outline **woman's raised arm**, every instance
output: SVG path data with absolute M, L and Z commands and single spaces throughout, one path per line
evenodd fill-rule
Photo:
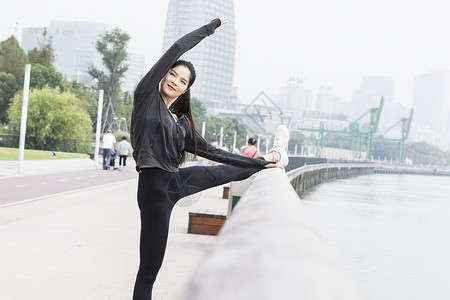
M 222 24 L 226 24 L 227 20 L 225 18 L 217 19 L 219 18 L 213 20 L 209 23 L 187 34 L 176 41 L 163 55 L 155 64 L 147 74 L 142 78 L 137 87 L 135 93 L 137 94 L 145 92 L 158 86 L 160 82 L 170 69 L 175 62 L 186 52 L 195 46 L 206 37 L 214 33 Z

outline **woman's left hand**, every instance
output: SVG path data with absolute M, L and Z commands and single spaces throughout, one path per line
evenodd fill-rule
M 228 23 L 228 21 L 225 17 L 221 17 L 220 19 L 221 23 L 221 25 L 224 25 Z M 218 32 L 219 31 L 219 27 L 215 29 L 215 32 Z
M 270 163 L 270 164 L 265 165 L 265 168 L 276 168 L 276 167 L 281 169 L 284 170 L 286 169 L 282 166 L 278 165 L 274 163 Z

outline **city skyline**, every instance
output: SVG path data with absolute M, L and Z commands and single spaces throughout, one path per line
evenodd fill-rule
M 104 69 L 101 55 L 96 48 L 96 43 L 100 36 L 112 28 L 112 25 L 95 22 L 55 20 L 50 20 L 47 27 L 30 27 L 22 28 L 21 45 L 22 49 L 27 53 L 37 46 L 37 41 L 41 38 L 43 33 L 46 32 L 47 40 L 51 42 L 54 50 L 55 60 L 52 65 L 64 76 L 67 77 L 68 81 L 76 81 L 86 86 L 94 85 L 94 81 L 88 73 L 89 65 L 92 64 L 97 68 Z M 132 92 L 137 84 L 144 74 L 145 56 L 136 54 L 129 51 L 126 61 L 128 69 L 121 81 L 122 89 L 127 92 Z
M 237 34 L 235 84 L 238 88 L 238 96 L 248 104 L 261 90 L 269 93 L 276 92 L 291 76 L 303 78 L 307 89 L 316 91 L 320 85 L 329 86 L 335 96 L 350 102 L 353 92 L 359 87 L 363 76 L 391 76 L 396 82 L 395 100 L 407 106 L 412 107 L 414 77 L 435 69 L 450 69 L 450 43 L 445 34 L 450 31 L 450 23 L 447 19 L 443 1 L 432 0 L 411 2 L 382 0 L 372 4 L 352 0 L 336 3 L 330 0 L 323 0 L 312 3 L 299 3 L 283 0 L 275 2 L 266 0 L 256 1 L 235 2 L 235 23 Z M 165 21 L 169 0 L 163 0 L 153 3 L 137 1 L 112 7 L 103 1 L 93 2 L 81 1 L 65 4 L 65 10 L 53 9 L 61 4 L 53 0 L 45 0 L 39 3 L 31 2 L 6 4 L 9 12 L 0 22 L 0 39 L 4 40 L 13 34 L 16 20 L 20 27 L 45 27 L 50 19 L 59 19 L 104 22 L 123 29 L 131 35 L 130 51 L 147 56 L 146 70 L 158 59 L 162 52 Z

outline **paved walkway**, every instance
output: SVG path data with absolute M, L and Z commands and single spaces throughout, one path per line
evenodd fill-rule
M 18 161 L 10 161 L 0 160 L 0 178 L 8 176 L 15 176 L 34 175 L 47 174 L 59 172 L 63 172 L 69 170 L 74 171 L 90 169 L 97 167 L 92 159 L 57 159 L 53 160 L 24 160 L 22 163 L 22 173 L 18 173 Z M 101 169 L 100 161 L 97 165 Z
M 131 295 L 138 263 L 139 227 L 139 212 L 136 202 L 137 179 L 129 179 L 124 181 L 41 198 L 37 200 L 0 208 L 0 299 L 131 299 Z M 216 237 L 187 234 L 188 212 L 198 208 L 226 210 L 228 201 L 222 198 L 222 186 L 201 193 L 192 198 L 185 199 L 175 206 L 172 215 L 168 246 L 164 263 L 154 288 L 154 299 L 177 299 L 198 263 Z M 23 176 L 53 173 L 69 169 L 77 170 L 94 168 L 93 160 L 59 160 L 57 164 L 40 161 L 25 161 L 22 175 L 17 175 L 17 163 L 0 161 L 0 181 L 11 176 Z
M 0 177 L 0 189 L 1 193 L 0 202 L 0 208 L 9 205 L 25 201 L 26 202 L 51 195 L 55 195 L 74 191 L 78 191 L 85 188 L 93 188 L 113 183 L 118 183 L 130 179 L 138 179 L 138 174 L 133 166 L 120 170 L 111 170 L 105 171 L 99 166 L 95 168 L 90 165 L 87 169 L 79 170 L 63 169 L 62 171 L 45 174 L 38 174 Z

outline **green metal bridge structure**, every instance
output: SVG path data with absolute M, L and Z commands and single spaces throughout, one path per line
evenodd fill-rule
M 398 142 L 399 144 L 399 153 L 398 160 L 399 158 L 399 163 L 403 164 L 405 159 L 404 154 L 404 147 L 405 143 L 409 136 L 412 120 L 414 112 L 411 108 L 410 115 L 408 118 L 402 118 L 388 129 L 383 132 L 377 136 L 376 135 L 375 139 L 380 140 L 384 140 Z M 402 128 L 401 135 L 402 136 L 398 139 L 390 138 L 385 138 L 382 136 L 399 125 L 400 123 Z
M 381 97 L 379 106 L 371 108 L 354 121 L 349 123 L 349 126 L 343 130 L 336 130 L 326 129 L 323 122 L 320 121 L 319 128 L 297 128 L 297 130 L 318 133 L 318 137 L 313 136 L 316 140 L 316 157 L 320 157 L 324 144 L 324 133 L 334 133 L 340 135 L 346 135 L 351 137 L 355 144 L 358 159 L 361 159 L 362 149 L 362 143 L 366 141 L 366 161 L 372 161 L 373 145 L 373 140 L 384 140 L 398 142 L 399 144 L 399 162 L 404 163 L 404 145 L 409 136 L 413 114 L 413 109 L 411 109 L 410 116 L 407 118 L 403 118 L 386 130 L 378 134 L 379 128 L 378 128 L 384 104 L 384 98 Z M 401 137 L 397 139 L 391 138 L 385 138 L 384 135 L 399 125 L 402 124 L 402 128 Z M 370 119 L 364 131 L 362 131 L 361 120 L 368 115 L 370 115 Z

